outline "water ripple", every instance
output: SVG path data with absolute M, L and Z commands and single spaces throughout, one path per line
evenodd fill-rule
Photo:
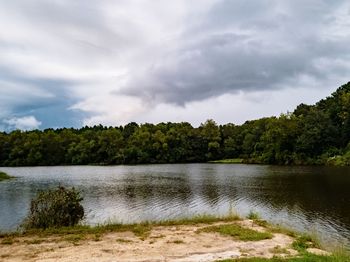
M 347 206 L 350 202 L 350 169 L 302 167 L 288 167 L 241 165 L 183 164 L 179 165 L 161 165 L 98 167 L 91 166 L 83 167 L 44 167 L 22 168 L 0 168 L 18 179 L 0 183 L 0 230 L 14 230 L 21 222 L 28 212 L 30 200 L 39 189 L 45 189 L 59 185 L 73 186 L 81 190 L 84 198 L 83 204 L 86 211 L 86 224 L 96 224 L 110 222 L 136 222 L 148 220 L 160 220 L 204 214 L 225 215 L 231 210 L 245 217 L 251 211 L 258 212 L 262 218 L 274 223 L 284 225 L 300 231 L 315 231 L 324 242 L 344 243 L 350 247 L 350 210 Z

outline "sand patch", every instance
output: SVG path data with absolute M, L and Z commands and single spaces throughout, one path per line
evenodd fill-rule
M 228 236 L 224 236 L 217 233 L 212 233 L 200 232 L 200 229 L 209 225 L 199 225 L 169 226 L 162 226 L 154 227 L 147 238 L 141 239 L 130 232 L 116 232 L 103 234 L 97 238 L 78 239 L 77 241 L 68 241 L 61 237 L 49 237 L 45 239 L 34 237 L 18 237 L 11 245 L 0 245 L 0 261 L 40 261 L 44 262 L 63 261 L 72 261 L 76 262 L 83 261 L 127 261 L 138 262 L 144 261 L 199 262 L 214 261 L 219 259 L 223 259 L 243 257 L 254 257 L 256 256 L 270 258 L 276 255 L 282 256 L 295 255 L 298 253 L 290 247 L 294 239 L 286 235 L 280 234 L 273 234 L 273 239 L 266 239 L 258 241 L 250 241 L 246 242 L 238 240 Z M 235 222 L 241 225 L 261 232 L 265 229 L 256 225 L 249 220 Z M 272 251 L 277 248 L 287 251 L 278 254 Z M 225 223 L 215 223 L 211 225 L 219 225 Z

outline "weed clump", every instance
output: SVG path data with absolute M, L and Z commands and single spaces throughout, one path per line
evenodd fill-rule
M 61 186 L 57 188 L 44 191 L 39 191 L 36 197 L 31 201 L 30 212 L 23 225 L 25 229 L 43 229 L 55 227 L 65 227 L 77 225 L 84 217 L 84 209 L 80 202 L 83 200 L 78 191 L 73 188 L 69 189 Z
M 206 233 L 215 232 L 219 233 L 222 235 L 228 235 L 243 241 L 257 241 L 266 239 L 270 239 L 274 236 L 271 233 L 267 232 L 260 232 L 247 228 L 245 228 L 237 224 L 223 224 L 225 225 L 212 226 L 206 227 L 202 229 L 199 230 L 199 232 L 208 232 Z
M 248 215 L 247 218 L 252 220 L 256 220 L 260 219 L 260 217 L 258 213 L 251 210 Z
M 12 177 L 7 174 L 4 172 L 0 171 L 0 181 L 11 179 Z

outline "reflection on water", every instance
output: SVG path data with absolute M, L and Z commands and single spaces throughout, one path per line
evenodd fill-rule
M 38 190 L 60 185 L 74 186 L 83 192 L 84 199 L 83 204 L 86 211 L 86 223 L 93 224 L 109 222 L 132 222 L 167 219 L 206 213 L 218 215 L 226 215 L 231 206 L 243 217 L 252 210 L 259 213 L 264 219 L 300 230 L 314 231 L 319 234 L 326 240 L 335 240 L 349 245 L 350 233 L 350 168 L 260 166 L 250 165 L 196 164 L 168 165 L 123 166 L 103 167 L 86 166 L 70 167 L 48 167 L 0 168 L 18 179 L 0 182 L 0 231 L 15 230 L 28 212 L 30 200 Z

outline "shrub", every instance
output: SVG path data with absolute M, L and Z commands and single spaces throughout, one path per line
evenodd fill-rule
M 74 187 L 70 189 L 60 186 L 58 188 L 45 191 L 39 191 L 36 197 L 31 201 L 30 212 L 24 223 L 24 228 L 28 229 L 35 228 L 42 228 L 70 226 L 73 226 L 79 223 L 84 217 L 84 208 L 80 203 L 83 199 L 80 194 Z
M 252 220 L 256 220 L 260 219 L 260 217 L 258 213 L 251 210 L 247 216 L 247 218 Z
M 1 171 L 0 172 L 0 181 L 5 180 L 13 178 L 12 177 Z

